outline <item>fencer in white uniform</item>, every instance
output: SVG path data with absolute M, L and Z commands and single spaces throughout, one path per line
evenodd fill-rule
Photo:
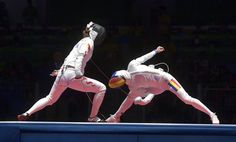
M 84 72 L 86 64 L 90 59 L 92 57 L 94 48 L 94 44 L 100 44 L 104 40 L 105 34 L 105 28 L 97 23 L 90 22 L 83 31 L 83 37 L 73 48 L 69 54 L 65 59 L 63 64 L 60 69 L 52 72 L 51 76 L 56 76 L 56 78 L 49 94 L 45 97 L 39 100 L 28 110 L 24 113 L 17 116 L 18 120 L 23 121 L 29 119 L 32 114 L 41 110 L 47 106 L 55 103 L 59 98 L 64 91 L 68 88 L 83 92 L 90 92 L 95 93 L 92 104 L 92 109 L 88 121 L 93 122 L 98 122 L 102 120 L 97 116 L 98 112 L 103 100 L 106 90 L 106 86 L 102 83 L 98 81 L 85 76 L 84 77 Z
M 165 48 L 158 46 L 155 50 L 140 57 L 131 61 L 128 66 L 127 70 L 122 70 L 114 72 L 109 82 L 109 86 L 112 88 L 116 88 L 124 85 L 124 84 L 128 85 L 130 91 L 125 99 L 122 103 L 119 108 L 115 114 L 106 119 L 107 122 L 120 122 L 120 118 L 133 104 L 140 105 L 145 105 L 151 102 L 155 95 L 158 95 L 167 90 L 171 91 L 173 93 L 181 100 L 186 104 L 191 105 L 195 108 L 205 113 L 210 117 L 213 124 L 219 124 L 219 121 L 215 113 L 210 110 L 201 102 L 197 99 L 190 96 L 188 94 L 176 79 L 170 74 L 164 71 L 160 68 L 156 70 L 153 65 L 146 66 L 143 63 L 151 58 L 158 53 L 163 52 Z

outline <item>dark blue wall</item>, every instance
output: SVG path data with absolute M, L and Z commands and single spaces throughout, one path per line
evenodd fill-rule
M 200 125 L 184 124 L 159 124 L 131 123 L 109 124 L 105 123 L 101 124 L 81 123 L 45 123 L 39 122 L 35 123 L 31 122 L 27 123 L 6 123 L 2 122 L 4 123 L 0 123 L 0 142 L 48 142 L 46 141 L 55 142 L 112 142 L 149 142 L 153 141 L 168 142 L 187 142 L 191 141 L 202 142 L 223 142 L 236 142 L 236 125 L 212 125 L 204 124 Z

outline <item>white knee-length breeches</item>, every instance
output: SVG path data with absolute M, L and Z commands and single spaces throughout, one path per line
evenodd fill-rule
M 59 72 L 57 77 L 56 78 L 52 87 L 49 94 L 45 97 L 36 102 L 27 112 L 30 115 L 40 110 L 49 105 L 51 105 L 57 101 L 61 95 L 65 90 L 65 89 L 70 88 L 78 91 L 85 92 L 94 92 L 96 97 L 93 98 L 97 98 L 96 102 L 98 102 L 98 106 L 99 108 L 102 101 L 106 90 L 106 86 L 102 83 L 96 80 L 83 76 L 81 78 L 77 79 L 75 79 L 75 73 L 74 69 L 67 68 L 67 69 L 62 68 Z

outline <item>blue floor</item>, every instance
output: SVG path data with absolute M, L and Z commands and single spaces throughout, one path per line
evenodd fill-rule
M 0 142 L 67 142 L 153 142 L 151 141 L 160 142 L 236 142 L 236 125 L 227 125 L 219 124 L 221 125 L 203 124 L 181 124 L 159 123 L 97 123 L 75 122 L 35 122 L 1 121 L 0 124 Z

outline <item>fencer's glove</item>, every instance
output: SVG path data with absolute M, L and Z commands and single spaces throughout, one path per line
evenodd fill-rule
M 58 70 L 55 70 L 51 72 L 50 76 L 54 76 L 53 77 L 58 75 L 59 70 L 58 72 Z
M 154 50 L 158 53 L 165 51 L 165 48 L 161 46 L 159 46 Z
M 142 97 L 136 97 L 134 100 L 134 104 L 137 105 L 144 105 Z
M 149 104 L 154 97 L 156 95 L 152 94 L 148 94 L 145 98 L 143 98 L 139 96 L 134 99 L 134 104 L 137 105 L 142 105 L 143 106 Z

